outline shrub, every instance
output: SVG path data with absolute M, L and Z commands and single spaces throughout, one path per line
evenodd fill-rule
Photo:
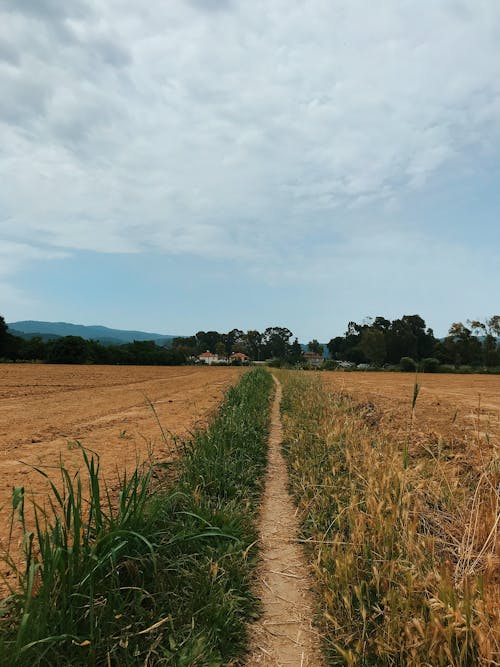
M 400 370 L 403 372 L 413 372 L 417 370 L 417 365 L 415 361 L 415 360 L 410 357 L 402 357 L 400 360 Z
M 438 359 L 434 358 L 424 358 L 421 363 L 421 371 L 428 373 L 435 373 L 439 371 L 440 363 Z

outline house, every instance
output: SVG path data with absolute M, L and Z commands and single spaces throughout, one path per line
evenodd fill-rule
M 209 365 L 220 362 L 217 354 L 211 353 L 211 352 L 207 350 L 207 351 L 203 353 L 198 356 L 198 360 L 202 363 Z
M 250 358 L 246 354 L 239 352 L 235 352 L 230 355 L 229 359 L 230 363 L 241 364 L 248 364 L 250 360 Z
M 305 352 L 303 355 L 305 361 L 309 366 L 314 367 L 320 367 L 323 363 L 323 356 L 315 352 Z

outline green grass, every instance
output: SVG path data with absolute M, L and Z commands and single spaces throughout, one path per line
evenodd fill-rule
M 61 484 L 51 483 L 50 505 L 36 508 L 33 527 L 26 518 L 27 493 L 21 488 L 14 490 L 13 507 L 24 531 L 25 570 L 18 572 L 20 586 L 3 604 L 0 626 L 0 666 L 117 665 L 167 665 L 184 666 L 237 664 L 245 649 L 247 622 L 258 613 L 258 602 L 250 592 L 251 569 L 257 558 L 255 520 L 265 472 L 272 378 L 264 369 L 257 369 L 244 375 L 239 384 L 228 391 L 225 401 L 212 424 L 183 444 L 183 454 L 166 476 L 156 467 L 145 467 L 120 480 L 118 496 L 111 497 L 101 479 L 98 456 L 81 449 L 87 475 L 71 477 L 61 466 Z
M 492 665 L 499 654 L 499 610 L 498 565 L 495 555 L 495 531 L 498 521 L 498 465 L 493 462 L 494 451 L 482 446 L 483 463 L 472 469 L 473 451 L 464 459 L 463 451 L 428 447 L 409 449 L 407 441 L 395 442 L 373 429 L 348 397 L 327 392 L 317 375 L 282 372 L 283 392 L 284 451 L 302 526 L 302 537 L 312 561 L 318 605 L 318 620 L 328 664 L 358 666 L 471 667 L 475 665 Z M 417 387 L 409 399 L 408 412 L 412 411 L 419 396 Z

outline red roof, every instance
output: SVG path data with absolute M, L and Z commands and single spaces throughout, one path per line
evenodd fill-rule
M 200 354 L 199 357 L 200 358 L 208 358 L 217 357 L 217 355 L 212 353 L 208 351 L 205 352 Z
M 249 356 L 245 354 L 240 352 L 236 352 L 232 354 L 231 355 L 232 358 L 236 358 L 247 359 L 248 357 Z

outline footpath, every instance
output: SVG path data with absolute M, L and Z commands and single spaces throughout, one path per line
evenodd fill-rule
M 299 530 L 295 507 L 288 491 L 288 477 L 286 465 L 281 452 L 282 432 L 280 409 L 282 390 L 279 382 L 275 377 L 276 391 L 272 412 L 269 442 L 269 459 L 259 527 L 261 562 L 256 593 L 262 602 L 262 614 L 259 620 L 252 625 L 250 631 L 250 652 L 246 667 L 322 667 L 324 663 L 319 646 L 319 639 L 312 625 L 313 607 L 310 573 L 303 550 L 298 541 Z

